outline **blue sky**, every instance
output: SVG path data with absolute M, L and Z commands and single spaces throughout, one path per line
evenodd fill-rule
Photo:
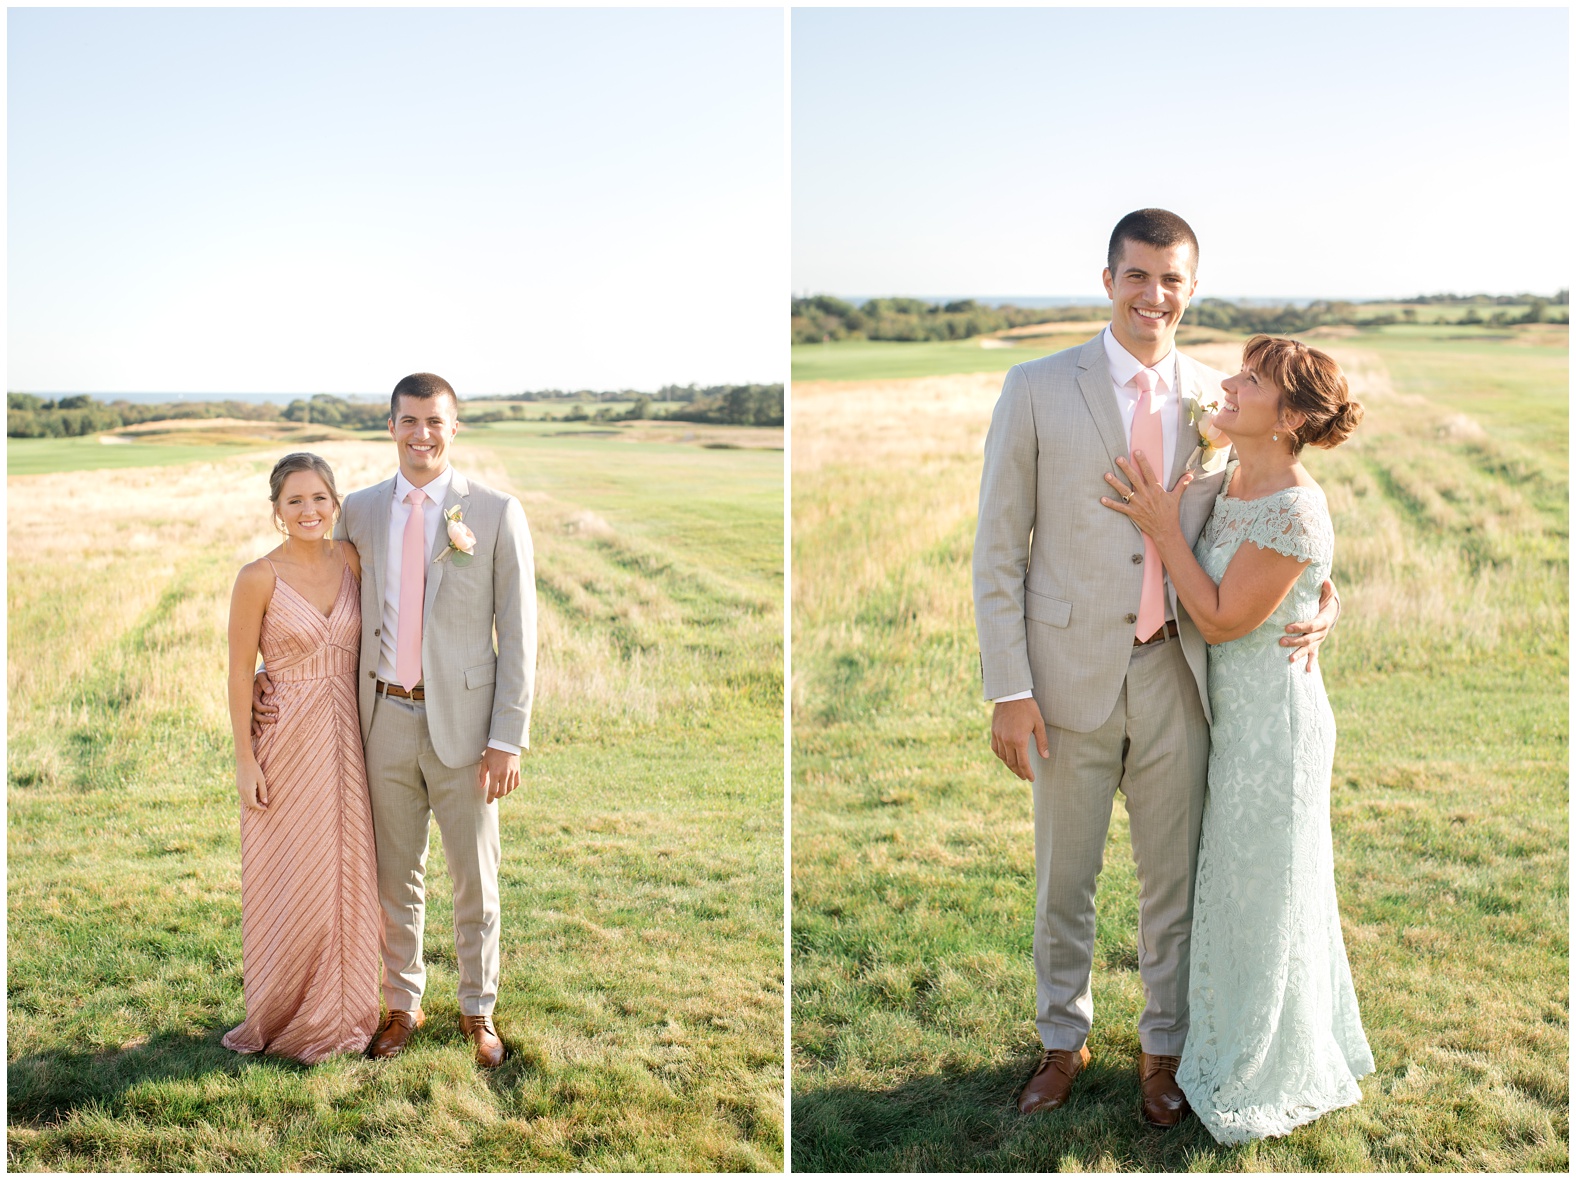
M 8 16 L 9 389 L 39 391 L 382 392 L 410 370 L 439 371 L 464 394 L 554 387 L 653 388 L 664 383 L 783 380 L 786 350 L 782 293 L 788 282 L 782 11 L 776 10 L 237 9 L 12 9 Z
M 1566 9 L 1054 9 L 796 9 L 793 15 L 793 292 L 852 294 L 1099 295 L 1105 245 L 1116 219 L 1136 207 L 1166 206 L 1188 219 L 1201 240 L 1200 295 L 1385 297 L 1437 291 L 1552 292 L 1569 283 L 1571 191 Z

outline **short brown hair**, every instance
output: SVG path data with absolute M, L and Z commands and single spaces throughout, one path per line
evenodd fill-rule
M 1363 418 L 1363 407 L 1350 397 L 1348 382 L 1333 357 L 1293 339 L 1258 335 L 1249 340 L 1244 348 L 1242 364 L 1271 380 L 1282 392 L 1282 407 L 1302 413 L 1305 419 L 1302 427 L 1290 432 L 1294 455 L 1308 444 L 1331 449 L 1347 439 Z
M 1107 265 L 1114 279 L 1122 254 L 1123 242 L 1135 241 L 1163 249 L 1186 243 L 1191 248 L 1193 257 L 1193 272 L 1196 277 L 1199 255 L 1199 248 L 1196 236 L 1186 221 L 1172 212 L 1157 208 L 1146 208 L 1129 213 L 1118 222 L 1112 233 L 1108 246 Z
M 396 385 L 391 396 L 389 418 L 392 422 L 398 415 L 399 401 L 402 396 L 422 400 L 443 397 L 449 398 L 457 418 L 458 408 L 457 396 L 451 385 L 444 379 L 432 373 L 415 373 L 405 377 Z

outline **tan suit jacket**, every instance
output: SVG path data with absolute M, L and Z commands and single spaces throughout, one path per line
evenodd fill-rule
M 422 637 L 422 665 L 427 721 L 434 751 L 446 767 L 457 768 L 477 763 L 490 739 L 528 748 L 536 650 L 536 609 L 532 542 L 519 500 L 454 473 L 442 508 L 459 507 L 476 540 L 474 556 L 462 564 L 452 555 L 427 567 Z M 362 635 L 360 663 L 360 717 L 364 742 L 371 732 L 382 621 L 390 514 L 393 506 L 394 478 L 345 497 L 340 528 L 362 555 Z M 434 557 L 448 542 L 440 530 Z
M 1129 666 L 1142 585 L 1143 536 L 1130 521 L 1100 503 L 1100 496 L 1113 494 L 1103 476 L 1120 473 L 1114 460 L 1129 453 L 1128 441 L 1114 396 L 1101 334 L 1083 345 L 1013 367 L 995 408 L 985 450 L 972 577 L 985 697 L 996 699 L 1032 689 L 1048 724 L 1086 734 L 1100 726 L 1111 713 Z M 1168 467 L 1168 487 L 1183 474 L 1200 439 L 1190 420 L 1185 403 L 1217 399 L 1223 374 L 1178 353 L 1180 429 Z M 1181 524 L 1190 545 L 1197 539 L 1221 486 L 1223 471 L 1196 477 L 1182 497 Z M 1207 645 L 1171 590 L 1170 597 L 1185 655 L 1207 717 Z

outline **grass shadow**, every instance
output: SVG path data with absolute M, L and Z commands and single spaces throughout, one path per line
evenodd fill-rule
M 8 1122 L 39 1125 L 57 1123 L 82 1107 L 97 1106 L 117 1110 L 127 1092 L 148 1082 L 191 1081 L 215 1074 L 238 1078 L 250 1070 L 265 1069 L 276 1073 L 304 1074 L 315 1068 L 287 1058 L 261 1055 L 241 1055 L 222 1046 L 222 1038 L 230 1024 L 225 1023 L 190 1032 L 163 1032 L 112 1050 L 76 1050 L 54 1048 L 13 1059 L 7 1066 Z
M 1195 1117 L 1189 1116 L 1180 1127 L 1165 1132 L 1142 1122 L 1136 1060 L 1096 1058 L 1080 1075 L 1065 1107 L 1024 1117 L 1015 1109 L 1018 1095 L 1038 1060 L 1027 1057 L 1010 1065 L 947 1071 L 913 1078 L 889 1088 L 840 1084 L 801 1090 L 792 1101 L 794 1172 L 855 1171 L 1066 1171 L 1070 1170 L 1185 1171 L 1207 1158 L 1210 1169 L 1228 1166 L 1238 1153 L 1218 1146 Z

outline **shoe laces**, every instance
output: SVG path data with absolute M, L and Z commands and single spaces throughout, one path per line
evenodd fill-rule
M 1161 1071 L 1168 1071 L 1174 1075 L 1178 1070 L 1180 1065 L 1180 1057 L 1168 1055 L 1148 1055 L 1147 1067 L 1144 1073 L 1145 1079 Z
M 1082 1066 L 1078 1060 L 1079 1052 L 1075 1050 L 1043 1049 L 1041 1058 L 1036 1070 L 1036 1074 L 1044 1070 L 1048 1065 L 1055 1064 L 1064 1075 L 1075 1071 Z

